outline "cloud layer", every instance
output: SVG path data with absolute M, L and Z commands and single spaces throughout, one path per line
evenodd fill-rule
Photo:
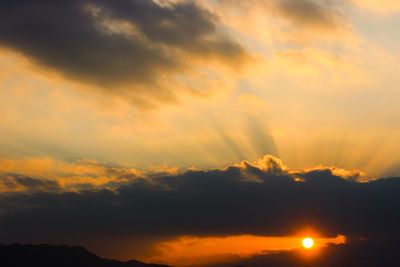
M 130 184 L 123 183 L 110 189 L 94 189 L 69 192 L 39 190 L 35 193 L 8 193 L 1 196 L 0 238 L 5 242 L 80 242 L 109 237 L 120 238 L 167 238 L 186 235 L 203 236 L 222 236 L 246 234 L 273 236 L 282 236 L 291 235 L 303 227 L 311 227 L 327 237 L 342 234 L 349 236 L 370 237 L 380 235 L 399 234 L 400 217 L 398 213 L 400 206 L 400 178 L 381 179 L 362 183 L 357 181 L 360 173 L 331 168 L 321 168 L 303 171 L 292 171 L 285 168 L 280 161 L 272 157 L 266 157 L 260 161 L 252 163 L 246 161 L 223 170 L 191 171 L 181 174 L 173 174 L 134 179 Z M 34 188 L 43 188 L 43 184 L 24 178 L 17 178 L 16 180 Z
M 286 267 L 296 266 L 300 267 L 315 266 L 341 266 L 364 267 L 377 267 L 381 266 L 394 267 L 399 265 L 399 259 L 397 249 L 398 245 L 398 241 L 397 237 L 391 237 L 385 236 L 385 238 L 372 238 L 368 240 L 355 240 L 343 245 L 337 245 L 331 244 L 316 253 L 318 255 L 306 256 L 304 252 L 300 250 L 290 251 L 285 251 L 270 253 L 265 253 L 251 257 L 229 261 L 225 263 L 221 262 L 217 264 L 211 264 L 206 266 L 219 267 L 244 266 L 250 267 L 263 266 Z

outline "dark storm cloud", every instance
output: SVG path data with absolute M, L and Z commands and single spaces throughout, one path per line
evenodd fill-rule
M 246 54 L 240 46 L 217 30 L 217 18 L 210 12 L 200 7 L 192 1 L 179 2 L 174 4 L 162 5 L 150 0 L 88 0 L 84 1 L 78 0 L 61 1 L 57 0 L 17 0 L 13 1 L 2 1 L 0 5 L 0 45 L 19 51 L 41 65 L 56 70 L 68 78 L 112 89 L 122 86 L 136 84 L 154 85 L 150 89 L 156 92 L 158 83 L 169 75 L 190 70 L 192 62 L 186 62 L 185 56 L 216 57 L 229 64 Z
M 274 159 L 266 158 L 256 166 L 246 162 L 239 166 L 232 166 L 225 170 L 191 171 L 180 175 L 157 177 L 150 180 L 139 179 L 128 185 L 123 185 L 115 190 L 108 190 L 54 193 L 14 194 L 1 196 L 0 204 L 3 214 L 0 218 L 0 239 L 5 242 L 53 240 L 64 241 L 75 237 L 87 240 L 104 236 L 141 236 L 218 235 L 252 234 L 261 235 L 286 235 L 295 233 L 303 227 L 313 227 L 323 234 L 334 236 L 338 234 L 368 236 L 385 233 L 400 233 L 400 178 L 383 179 L 364 183 L 358 182 L 352 177 L 343 178 L 335 175 L 333 169 L 322 169 L 295 173 L 287 171 Z M 6 207 L 21 207 L 21 209 L 11 208 Z

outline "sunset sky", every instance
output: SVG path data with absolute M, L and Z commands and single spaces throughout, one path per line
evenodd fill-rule
M 314 234 L 319 248 L 328 243 L 342 244 L 354 237 L 384 236 L 389 233 L 400 234 L 400 178 L 400 164 L 400 0 L 166 0 L 8 0 L 0 3 L 0 243 L 62 243 L 84 245 L 101 255 L 121 259 L 134 258 L 180 266 L 215 263 L 221 260 L 252 256 L 268 251 L 297 249 L 305 235 Z

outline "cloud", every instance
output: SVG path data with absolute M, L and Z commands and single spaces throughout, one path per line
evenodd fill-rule
M 130 168 L 119 166 L 113 166 L 100 163 L 94 160 L 66 161 L 57 160 L 49 157 L 40 157 L 36 158 L 14 159 L 0 159 L 0 193 L 17 192 L 23 192 L 28 193 L 46 191 L 48 192 L 53 191 L 75 192 L 83 190 L 89 190 L 112 189 L 132 182 L 136 179 L 151 179 L 164 176 L 175 175 L 182 172 L 178 167 L 172 167 L 165 165 L 155 165 L 142 170 L 134 168 Z
M 384 266 L 393 267 L 398 266 L 399 262 L 398 254 L 397 250 L 398 246 L 398 236 L 394 237 L 385 236 L 384 238 L 372 238 L 368 240 L 352 240 L 348 243 L 339 245 L 331 244 L 326 247 L 321 249 L 314 255 L 305 255 L 304 251 L 299 250 L 289 251 L 281 251 L 270 253 L 265 253 L 257 255 L 251 257 L 235 259 L 230 261 L 220 262 L 217 264 L 208 264 L 207 267 L 218 267 L 245 266 L 249 267 L 262 266 L 287 267 L 294 266 L 302 267 L 311 266 L 332 266 L 375 267 Z
M 61 189 L 61 188 L 57 181 L 36 178 L 15 174 L 0 174 L 0 192 L 4 193 L 7 192 L 37 192 L 42 191 L 46 192 L 57 191 Z
M 111 190 L 103 187 L 70 192 L 46 192 L 1 194 L 0 239 L 4 242 L 84 242 L 84 244 L 97 243 L 101 239 L 111 238 L 119 244 L 118 239 L 141 239 L 146 238 L 161 239 L 187 235 L 196 236 L 226 236 L 248 234 L 263 236 L 290 236 L 303 227 L 311 227 L 323 235 L 333 237 L 339 234 L 366 237 L 393 233 L 398 234 L 400 199 L 398 192 L 400 188 L 400 178 L 390 178 L 358 183 L 359 173 L 355 172 L 353 177 L 346 172 L 345 177 L 337 176 L 344 171 L 335 172 L 333 168 L 321 168 L 305 171 L 294 171 L 287 168 L 277 159 L 272 157 L 266 157 L 258 162 L 244 162 L 227 168 L 204 171 L 189 171 L 184 173 L 134 179 L 133 182 L 116 184 Z
M 108 166 L 92 160 L 71 161 L 71 162 L 56 160 L 49 157 L 38 157 L 40 158 L 10 159 L 0 159 L 0 192 L 12 192 L 16 191 L 23 192 L 28 192 L 47 191 L 57 190 L 68 191 L 77 191 L 87 189 L 112 188 L 114 184 L 119 184 L 128 183 L 139 177 L 143 177 L 144 173 L 138 169 L 130 168 Z M 165 167 L 160 166 L 156 169 L 147 171 L 147 176 L 157 175 L 171 171 Z
M 221 62 L 229 67 L 235 66 L 238 62 L 247 57 L 242 47 L 218 28 L 218 18 L 210 12 L 191 1 L 176 2 L 163 5 L 155 1 L 138 0 L 130 1 L 106 1 L 102 0 L 72 1 L 51 1 L 47 0 L 35 1 L 2 1 L 0 15 L 0 45 L 20 52 L 41 66 L 56 72 L 69 79 L 96 86 L 113 92 L 130 91 L 142 93 L 149 93 L 155 97 L 173 99 L 176 92 L 167 86 L 172 83 L 176 85 L 179 75 L 187 75 L 204 67 L 198 62 L 206 59 Z
M 331 1 L 299 0 L 280 0 L 276 1 L 273 1 L 273 9 L 279 13 L 282 16 L 289 20 L 297 27 L 309 27 L 320 28 L 330 30 L 334 29 L 339 26 L 342 22 L 343 18 L 342 7 L 343 1 Z
M 250 10 L 263 8 L 268 12 L 268 16 L 272 16 L 276 18 L 288 21 L 291 26 L 296 29 L 306 29 L 332 31 L 343 26 L 346 19 L 345 13 L 346 1 L 313 0 L 279 0 L 265 1 L 255 0 L 243 2 L 244 1 L 238 1 L 220 0 L 219 2 L 228 7 L 241 9 L 242 11 L 246 12 Z
M 159 243 L 156 246 L 155 253 L 145 260 L 148 262 L 160 262 L 160 261 L 172 266 L 206 266 L 210 264 L 235 261 L 256 255 L 266 253 L 277 252 L 298 249 L 302 241 L 303 237 L 271 237 L 244 235 L 239 236 L 217 237 L 197 237 L 185 236 Z M 316 244 L 318 244 L 318 248 L 324 247 L 328 244 L 341 244 L 345 243 L 345 236 L 339 236 L 336 238 L 327 238 L 315 239 Z M 231 267 L 240 265 L 238 264 L 231 264 Z

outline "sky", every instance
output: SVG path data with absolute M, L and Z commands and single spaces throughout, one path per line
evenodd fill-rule
M 370 242 L 359 244 L 359 240 L 386 240 L 391 236 L 400 236 L 400 218 L 397 211 L 400 207 L 400 137 L 400 75 L 400 2 L 396 0 L 120 0 L 36 0 L 9 0 L 0 3 L 0 230 L 0 242 L 83 244 L 100 255 L 121 259 L 135 258 L 181 266 L 211 266 L 221 261 L 232 262 L 247 258 L 250 265 L 262 261 L 277 261 L 298 246 L 303 235 L 314 235 L 320 248 L 345 256 L 341 246 L 349 246 L 351 252 L 371 249 Z M 280 251 L 274 259 L 268 256 L 270 251 Z

